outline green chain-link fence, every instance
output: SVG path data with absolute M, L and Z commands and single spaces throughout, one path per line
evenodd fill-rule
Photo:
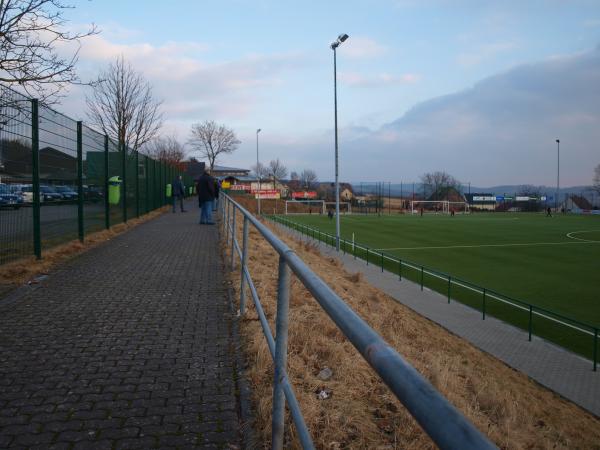
M 167 187 L 177 175 L 183 175 L 184 186 L 191 186 L 193 181 L 177 167 L 151 158 L 121 145 L 89 127 L 0 84 L 0 264 L 34 254 L 40 259 L 43 250 L 76 239 L 83 241 L 86 235 L 142 215 L 168 204 L 173 199 L 167 196 Z

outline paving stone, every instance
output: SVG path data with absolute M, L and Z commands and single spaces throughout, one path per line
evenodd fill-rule
M 164 214 L 75 258 L 51 273 L 36 289 L 25 291 L 18 299 L 3 303 L 0 297 L 0 448 L 88 449 L 169 448 L 182 449 L 239 445 L 239 424 L 231 418 L 237 409 L 235 393 L 233 344 L 230 332 L 231 320 L 216 227 L 198 227 L 196 214 Z M 198 423 L 198 412 L 208 411 L 213 418 L 229 428 L 223 433 L 215 433 L 215 441 L 181 429 L 182 425 Z M 213 431 L 213 425 L 207 425 L 206 432 Z M 204 396 L 211 401 L 202 405 Z

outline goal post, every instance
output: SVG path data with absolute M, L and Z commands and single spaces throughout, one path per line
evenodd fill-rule
M 450 214 L 453 210 L 454 212 L 469 213 L 469 206 L 467 202 L 457 202 L 445 200 L 436 201 L 428 200 L 414 200 L 410 202 L 411 206 L 411 211 L 414 215 L 422 211 L 425 213 Z
M 340 208 L 340 214 L 352 214 L 352 210 L 351 203 L 349 202 L 339 202 Z M 325 208 L 328 209 L 332 209 L 335 211 L 336 202 L 325 202 Z
M 326 214 L 325 201 L 323 200 L 286 200 L 285 205 L 285 215 L 300 214 Z

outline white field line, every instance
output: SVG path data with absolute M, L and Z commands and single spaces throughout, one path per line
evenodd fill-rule
M 593 241 L 580 239 L 578 242 L 567 241 L 563 242 L 549 242 L 527 243 L 518 243 L 496 244 L 463 245 L 443 246 L 434 246 L 412 247 L 377 248 L 373 250 L 381 251 L 400 250 L 416 250 L 439 249 L 475 248 L 498 247 L 532 246 L 551 245 L 586 244 L 600 243 L 600 241 Z M 577 239 L 576 237 L 571 239 Z
M 594 333 L 590 331 L 547 315 L 544 313 L 533 310 L 532 314 L 542 317 L 556 323 L 558 323 L 594 337 Z M 495 295 L 486 291 L 486 295 L 501 302 L 522 310 L 529 312 L 529 308 L 514 303 L 508 300 Z M 482 290 L 451 279 L 451 283 L 477 293 L 483 294 Z M 423 268 L 423 273 L 430 275 L 442 280 L 447 280 L 447 278 Z M 422 267 L 402 261 L 401 264 L 419 271 Z M 383 254 L 384 259 L 395 262 L 398 262 L 398 260 Z M 355 247 L 366 251 L 368 248 L 355 243 Z M 326 234 L 317 229 L 313 229 L 318 233 L 319 237 L 323 234 L 328 235 Z M 594 243 L 598 241 L 586 242 L 588 243 Z M 377 249 L 368 249 L 372 251 Z M 586 243 L 584 242 L 577 242 L 580 243 Z
M 600 242 L 600 241 L 583 239 L 571 235 L 577 234 L 584 233 L 596 232 L 600 230 L 586 230 L 584 231 L 574 231 L 566 234 L 566 237 L 579 241 L 581 241 L 589 243 L 596 243 Z

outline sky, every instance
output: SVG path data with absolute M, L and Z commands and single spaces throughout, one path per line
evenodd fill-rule
M 259 154 L 262 163 L 278 158 L 291 170 L 314 169 L 322 181 L 334 180 L 333 42 L 341 32 L 351 36 L 337 50 L 338 108 L 340 180 L 347 181 L 415 182 L 422 173 L 444 170 L 463 182 L 483 187 L 504 184 L 555 185 L 558 149 L 555 140 L 560 139 L 560 186 L 592 184 L 593 168 L 600 163 L 600 0 L 523 0 L 519 1 L 451 0 L 289 1 L 285 0 L 155 1 L 76 0 L 66 16 L 70 28 L 83 29 L 93 21 L 102 32 L 83 41 L 78 68 L 82 80 L 90 80 L 121 54 L 152 84 L 156 98 L 161 99 L 165 122 L 162 133 L 176 135 L 181 142 L 188 141 L 191 124 L 212 119 L 233 129 L 241 142 L 237 151 L 216 161 L 221 165 L 249 168 L 256 163 L 256 129 L 260 127 Z M 85 87 L 72 87 L 60 110 L 85 121 Z

